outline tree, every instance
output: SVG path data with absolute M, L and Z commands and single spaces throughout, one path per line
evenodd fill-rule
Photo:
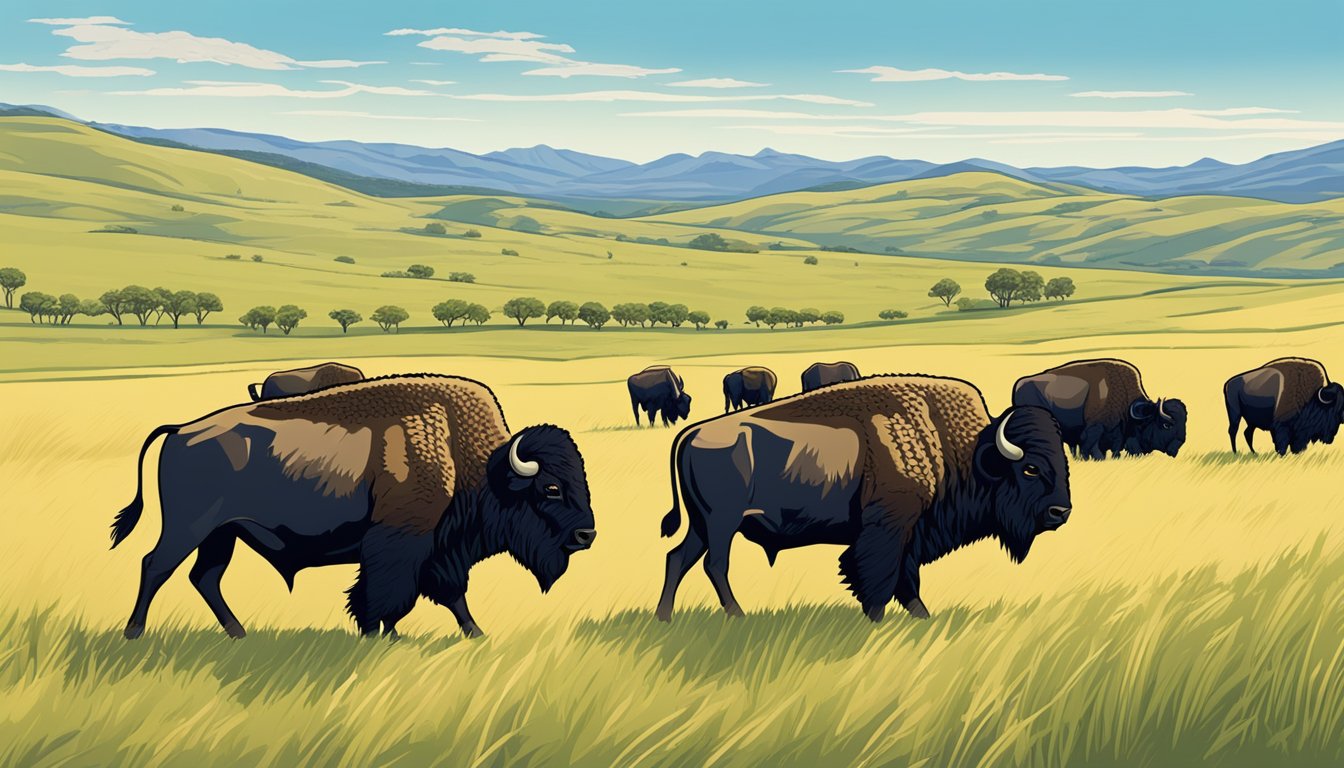
M 798 311 L 798 319 L 799 323 L 808 323 L 810 324 L 818 322 L 821 318 L 821 313 L 818 309 L 812 308 L 804 308 Z
M 688 247 L 702 250 L 721 251 L 726 251 L 729 246 L 728 242 L 721 236 L 716 233 L 707 233 L 696 236 L 688 243 Z
M 611 318 L 611 314 L 604 305 L 598 302 L 587 302 L 578 308 L 578 318 L 594 329 L 599 331 Z
M 906 312 L 894 309 L 883 309 L 878 314 L 879 318 L 885 320 L 892 320 L 903 319 L 908 316 Z
M 451 272 L 448 278 L 450 282 L 473 283 L 475 282 L 475 277 L 472 273 L 462 272 Z
M 503 309 L 504 315 L 517 321 L 520 327 L 525 325 L 528 319 L 545 316 L 546 306 L 541 300 L 534 297 L 516 297 L 505 303 Z
M 420 279 L 426 279 L 430 278 L 434 275 L 435 271 L 433 267 L 421 264 L 413 264 L 407 268 L 406 272 L 409 277 Z
M 473 303 L 469 305 L 466 319 L 477 324 L 479 326 L 488 321 L 491 317 L 491 312 L 483 305 L 477 303 Z
M 198 307 L 198 295 L 191 291 L 183 290 L 174 292 L 166 292 L 161 295 L 160 311 L 172 319 L 174 329 L 179 328 L 180 319 L 183 315 L 194 314 Z
M 769 310 L 764 320 L 769 328 L 774 329 L 776 325 L 782 324 L 786 326 L 792 326 L 797 320 L 798 313 L 792 310 L 782 307 L 776 307 Z
M 714 325 L 717 329 L 722 330 L 726 329 L 729 325 L 729 321 L 721 319 L 714 322 Z
M 667 322 L 668 318 L 668 310 L 670 305 L 665 302 L 657 301 L 648 303 L 648 318 L 650 325 L 655 326 L 660 322 Z
M 370 318 L 379 325 L 384 332 L 388 332 L 395 327 L 399 334 L 399 325 L 409 319 L 410 315 L 405 309 L 394 305 L 385 305 L 378 308 L 371 314 Z
M 819 259 L 813 255 L 809 255 L 804 258 L 803 263 L 806 265 L 815 265 L 819 264 Z
M 567 321 L 571 324 L 580 317 L 580 307 L 575 302 L 561 300 L 552 302 L 546 310 L 545 314 L 546 324 L 554 317 L 560 317 L 562 326 Z
M 353 257 L 346 255 L 341 255 L 334 258 L 335 262 L 347 264 L 352 264 L 357 263 Z
M 358 312 L 350 309 L 336 309 L 329 312 L 329 317 L 339 323 L 343 333 L 347 333 L 350 326 L 360 322 L 364 319 Z
M 123 311 L 136 317 L 142 327 L 146 325 L 150 315 L 154 313 L 161 304 L 159 295 L 147 288 L 137 285 L 130 285 L 120 291 L 123 301 Z
M 106 292 L 99 299 L 107 314 L 111 315 L 114 319 L 117 325 L 122 325 L 122 315 L 126 311 L 126 300 L 123 291 L 114 289 Z
M 251 329 L 261 328 L 266 334 L 269 325 L 275 322 L 277 310 L 269 305 L 260 305 L 252 308 L 239 318 L 240 322 Z
M 822 313 L 821 320 L 824 324 L 829 325 L 842 324 L 845 318 L 844 314 L 838 311 L 829 311 Z
M 60 325 L 68 325 L 70 321 L 79 312 L 81 301 L 73 294 L 68 293 L 60 296 L 55 307 L 56 317 Z
M 1050 280 L 1046 285 L 1042 293 L 1046 299 L 1057 299 L 1062 300 L 1073 295 L 1075 291 L 1075 286 L 1071 278 L 1067 277 L 1057 277 Z
M 747 321 L 754 323 L 758 327 L 766 320 L 769 314 L 769 310 L 762 306 L 756 305 L 749 308 L 746 312 Z
M 706 311 L 696 310 L 688 313 L 687 319 L 695 326 L 697 330 L 701 330 L 710 323 L 710 316 Z
M 106 313 L 106 308 L 99 299 L 87 299 L 80 302 L 79 309 L 79 313 L 89 317 L 96 317 Z
M 253 262 L 259 263 L 264 261 L 263 255 L 259 254 L 253 254 L 251 258 Z
M 453 299 L 439 303 L 432 308 L 433 317 L 448 327 L 452 327 L 453 322 L 459 320 L 465 322 L 470 305 L 465 301 Z
M 612 310 L 612 317 L 624 326 L 637 325 L 641 327 L 650 319 L 650 306 L 640 303 L 624 303 L 615 305 Z
M 1022 273 L 1016 270 L 1008 268 L 1001 268 L 989 276 L 985 282 L 985 288 L 999 305 L 1002 309 L 1009 307 L 1023 283 Z
M 1022 284 L 1015 297 L 1021 302 L 1033 302 L 1041 300 L 1045 282 L 1040 274 L 1034 271 L 1027 270 L 1021 272 L 1022 278 Z
M 156 299 L 156 305 L 153 310 L 155 314 L 156 325 L 160 324 L 167 310 L 167 306 L 172 300 L 173 293 L 170 289 L 163 287 L 156 287 L 152 291 Z
M 193 311 L 199 325 L 203 324 L 204 319 L 212 312 L 223 311 L 224 308 L 222 302 L 217 295 L 209 292 L 196 293 L 196 306 Z
M 20 298 L 20 309 L 30 314 L 30 323 L 39 323 L 48 315 L 54 315 L 59 301 L 55 296 L 41 292 L 34 291 L 22 294 Z
M 13 294 L 17 289 L 26 285 L 26 274 L 17 268 L 11 267 L 0 268 L 0 288 L 3 288 L 6 308 L 13 308 Z
M 469 238 L 482 238 L 482 233 L 475 229 L 469 229 L 465 231 L 463 236 Z
M 961 293 L 961 287 L 956 281 L 949 278 L 943 278 L 932 286 L 927 295 L 942 300 L 946 306 L 950 306 L 951 302 Z
M 668 305 L 664 305 L 660 314 L 656 319 L 660 320 L 674 327 L 679 327 L 687 321 L 689 316 L 689 310 L 687 306 L 683 304 L 672 304 Z
M 445 225 L 439 222 L 430 222 L 425 225 L 424 230 L 426 233 L 434 235 L 446 235 L 447 231 Z
M 282 331 L 287 336 L 292 330 L 298 326 L 301 320 L 306 318 L 307 314 L 305 310 L 295 305 L 287 304 L 280 307 L 276 312 L 275 319 L 275 323 Z
M 516 250 L 507 248 L 503 248 L 501 251 L 501 255 L 507 256 L 511 256 L 515 257 L 519 256 L 519 252 Z

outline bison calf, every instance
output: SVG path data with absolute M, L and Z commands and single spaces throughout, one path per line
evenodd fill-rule
M 1256 429 L 1268 430 L 1278 455 L 1301 452 L 1312 442 L 1332 443 L 1344 419 L 1344 385 L 1330 382 L 1323 365 L 1315 360 L 1300 358 L 1280 358 L 1256 369 L 1231 377 L 1223 387 L 1229 423 L 1228 432 L 1233 453 L 1237 451 L 1236 434 L 1242 420 L 1246 421 L 1244 436 L 1248 449 L 1254 454 L 1253 435 Z
M 1069 518 L 1071 506 L 1067 464 L 1058 427 L 1047 410 L 1018 406 L 991 420 L 979 390 L 962 380 L 919 376 L 878 376 L 828 387 L 692 425 L 679 435 L 672 448 L 673 507 L 662 521 L 662 535 L 672 536 L 680 526 L 679 494 L 689 522 L 684 540 L 669 553 L 657 617 L 669 620 L 681 579 L 700 558 L 722 605 L 731 616 L 742 614 L 728 581 L 729 550 L 737 532 L 762 547 L 772 565 L 780 550 L 814 544 L 847 545 L 839 560 L 842 575 L 869 618 L 878 621 L 893 598 L 917 618 L 929 615 L 920 595 L 920 567 L 964 545 L 990 536 L 999 540 L 1015 562 L 1025 559 L 1038 533 L 1058 529 Z

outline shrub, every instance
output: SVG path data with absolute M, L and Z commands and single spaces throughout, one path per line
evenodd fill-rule
M 171 211 L 176 212 L 184 212 L 185 208 L 180 204 L 175 204 L 171 206 Z
M 394 270 L 392 271 L 388 271 L 381 273 L 380 277 L 391 278 L 405 278 L 410 277 L 407 272 L 399 270 Z
M 472 273 L 462 272 L 451 272 L 447 278 L 451 282 L 470 283 L 474 283 L 476 278 Z
M 909 315 L 904 311 L 893 309 L 883 309 L 878 314 L 879 319 L 889 320 L 904 319 Z
M 227 254 L 224 258 L 227 260 L 241 260 L 242 258 L 241 254 Z
M 501 255 L 516 257 L 519 256 L 519 252 L 517 250 L 506 248 L 501 249 Z
M 481 238 L 482 236 L 481 232 L 475 229 L 469 229 L 464 232 L 463 236 L 469 238 Z
M 447 235 L 447 230 L 444 224 L 440 222 L 430 222 L 425 225 L 424 230 L 427 234 L 436 235 Z
M 680 266 L 684 267 L 688 266 L 688 262 L 684 261 L 683 260 L 680 264 Z
M 843 324 L 845 318 L 844 314 L 838 311 L 827 311 L 822 314 L 820 320 L 827 325 Z
M 1042 293 L 1046 299 L 1057 299 L 1062 300 L 1073 295 L 1076 289 L 1072 279 L 1068 277 L 1057 277 L 1050 280 L 1046 285 Z
M 729 325 L 729 321 L 721 319 L 714 322 L 714 325 L 717 329 L 722 330 L 726 329 Z
M 809 255 L 804 258 L 803 263 L 806 265 L 815 265 L 819 264 L 819 259 L 813 255 Z
M 699 310 L 689 312 L 687 319 L 695 326 L 697 330 L 701 330 L 710 323 L 710 315 L 706 312 Z
M 433 267 L 421 264 L 413 264 L 407 268 L 406 273 L 410 278 L 427 279 L 433 276 L 435 271 Z
M 352 264 L 356 263 L 354 258 L 350 256 L 346 255 L 342 255 L 334 258 L 334 261 L 341 263 L 348 264 Z
M 137 230 L 131 227 L 123 225 L 110 224 L 104 226 L 101 231 L 105 233 L 134 234 L 138 234 Z
M 251 258 L 252 262 L 257 262 L 259 263 L 264 261 L 264 257 L 260 254 L 253 254 Z
M 697 249 L 716 251 L 727 251 L 729 244 L 723 237 L 716 233 L 707 233 L 696 236 L 686 246 Z

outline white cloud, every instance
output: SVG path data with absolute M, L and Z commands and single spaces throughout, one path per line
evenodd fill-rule
M 1087 91 L 1070 94 L 1071 97 L 1082 98 L 1125 99 L 1134 98 L 1167 98 L 1192 96 L 1192 93 L 1172 90 L 1168 91 Z
M 539 76 L 554 76 L 564 78 L 575 76 L 597 76 L 631 78 L 638 78 L 650 75 L 680 73 L 680 68 L 652 69 L 631 65 L 576 62 L 524 71 L 522 75 Z
M 765 87 L 769 84 L 738 80 L 732 78 L 705 78 L 667 83 L 666 85 L 673 87 L 724 89 L 737 88 Z
M 425 116 L 384 114 L 355 111 L 331 110 L 295 110 L 284 112 L 284 114 L 302 116 L 335 117 L 378 120 L 401 121 L 456 122 L 480 122 L 472 118 L 440 116 Z
M 403 36 L 416 35 L 433 37 L 447 35 L 470 37 L 482 37 L 521 40 L 538 39 L 544 36 L 535 33 L 525 32 L 510 32 L 506 31 L 484 32 L 461 28 L 441 28 L 430 29 L 414 29 L 406 28 L 389 31 L 384 35 L 393 36 Z
M 116 25 L 127 23 L 108 17 L 91 17 L 91 19 L 50 19 L 33 21 L 61 26 L 52 33 L 76 41 L 62 55 L 69 58 L 91 61 L 167 59 L 182 63 L 208 62 L 264 70 L 287 70 L 305 68 L 352 68 L 385 62 L 341 60 L 300 61 L 280 53 L 221 38 L 200 37 L 184 31 L 157 32 L 139 32 Z
M 328 80 L 321 83 L 342 86 L 338 89 L 324 90 L 295 90 L 282 85 L 270 83 L 218 81 L 187 81 L 187 87 L 166 87 L 135 91 L 120 91 L 112 94 L 122 96 L 145 96 L 164 97 L 195 96 L 233 98 L 250 98 L 279 97 L 317 99 L 342 98 L 359 94 L 402 96 L 433 96 L 438 95 L 429 91 L 410 89 L 393 86 L 372 86 L 340 81 Z
M 131 76 L 149 76 L 156 73 L 152 70 L 139 67 L 114 66 L 53 65 L 47 66 L 32 65 L 24 63 L 0 64 L 0 71 L 34 73 L 53 73 L 69 77 L 93 78 Z
M 573 53 L 574 49 L 567 44 L 538 42 L 532 39 L 500 38 L 471 38 L 448 36 L 438 36 L 422 42 L 417 46 L 433 50 L 480 56 L 482 62 L 503 62 L 512 61 L 546 63 L 568 63 L 572 61 L 558 54 Z
M 417 79 L 410 82 L 434 86 L 448 86 L 457 84 L 458 81 L 425 79 Z
M 600 77 L 636 78 L 680 72 L 678 68 L 651 68 L 627 64 L 613 64 L 583 61 L 564 55 L 576 53 L 572 46 L 562 43 L 543 42 L 543 36 L 534 33 L 500 31 L 489 33 L 457 28 L 422 29 L 397 29 L 384 34 L 396 36 L 419 35 L 431 38 L 417 44 L 421 48 L 475 56 L 483 63 L 520 62 L 546 65 L 521 73 L 530 76 L 548 76 L 566 78 L 579 76 Z
M 908 70 L 887 66 L 873 66 L 862 69 L 838 70 L 842 73 L 872 74 L 871 82 L 914 82 L 953 79 L 968 81 L 1057 81 L 1068 80 L 1068 76 L 1048 74 L 1026 74 L 1006 72 L 970 73 L 933 68 L 914 70 Z
M 93 16 L 78 18 L 38 18 L 28 19 L 29 23 L 59 26 L 88 25 L 129 25 L 130 23 L 111 16 Z
M 790 101 L 843 106 L 870 107 L 871 103 L 817 94 L 717 95 L 631 90 L 603 90 L 565 93 L 537 94 L 478 93 L 474 94 L 449 95 L 450 98 L 478 101 L 511 102 L 620 102 L 624 101 L 641 102 L 692 103 L 758 101 Z M 678 116 L 684 116 L 683 112 L 673 112 Z

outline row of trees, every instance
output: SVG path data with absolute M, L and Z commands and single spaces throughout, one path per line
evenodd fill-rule
M 176 291 L 162 287 L 150 289 L 135 284 L 124 288 L 107 291 L 98 298 L 81 300 L 76 295 L 68 293 L 57 296 L 39 291 L 26 292 L 20 297 L 19 308 L 29 313 L 31 322 L 67 325 L 77 314 L 92 317 L 108 315 L 119 325 L 128 324 L 132 318 L 145 327 L 152 316 L 158 326 L 166 316 L 171 320 L 174 328 L 179 328 L 183 317 L 194 317 L 200 326 L 211 313 L 223 310 L 223 304 L 217 295 L 208 292 Z M 11 291 L 6 292 L 6 305 L 12 307 Z
M 1077 289 L 1071 277 L 1056 277 L 1047 281 L 1037 272 L 1030 270 L 1018 270 L 1010 268 L 1001 268 L 990 275 L 985 282 L 985 288 L 1000 308 L 1008 308 L 1013 301 L 1024 302 L 1033 302 L 1041 300 L 1063 300 L 1072 296 Z M 945 306 L 949 306 L 962 291 L 960 284 L 949 278 L 943 278 L 930 288 L 927 295 L 942 300 Z M 974 307 L 975 299 L 963 298 L 956 303 L 963 309 Z
M 829 325 L 842 324 L 846 317 L 839 311 L 823 311 L 813 308 L 806 308 L 795 310 L 782 307 L 767 308 L 757 305 L 749 308 L 746 312 L 747 321 L 754 324 L 758 327 L 763 324 L 772 329 L 779 325 L 787 327 L 801 327 L 806 324 L 814 324 L 819 322 Z

